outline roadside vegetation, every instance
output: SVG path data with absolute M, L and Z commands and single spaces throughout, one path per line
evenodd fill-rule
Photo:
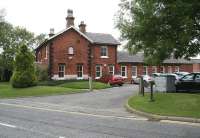
M 81 81 L 77 82 L 69 82 L 59 85 L 66 88 L 81 89 L 89 89 L 88 81 Z M 102 89 L 109 88 L 112 87 L 108 84 L 103 83 L 99 82 L 97 82 L 93 81 L 93 89 Z
M 156 93 L 154 94 L 155 100 L 154 102 L 149 102 L 149 94 L 146 94 L 145 97 L 139 96 L 134 96 L 130 98 L 128 102 L 129 106 L 137 110 L 149 113 L 160 115 L 172 116 L 187 117 L 200 118 L 200 94 L 195 94 L 177 93 Z
M 14 88 L 8 83 L 0 83 L 0 98 L 11 98 L 20 97 L 37 96 L 42 96 L 51 95 L 66 94 L 77 93 L 84 92 L 83 90 L 77 89 L 66 88 L 57 86 L 37 86 L 26 88 Z
M 30 87 L 26 88 L 13 88 L 12 85 L 8 82 L 1 82 L 0 85 L 0 98 L 14 98 L 19 97 L 38 96 L 44 96 L 51 95 L 68 94 L 77 93 L 86 92 L 88 88 L 89 90 L 88 81 L 48 81 L 44 82 L 39 82 L 37 86 Z M 93 85 L 94 85 L 94 89 L 102 89 L 109 88 L 111 87 L 107 84 L 102 83 L 98 82 L 94 82 Z

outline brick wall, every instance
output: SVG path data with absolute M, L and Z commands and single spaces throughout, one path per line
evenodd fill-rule
M 65 64 L 65 75 L 75 75 L 77 74 L 76 69 L 77 64 L 82 64 L 83 66 L 83 74 L 88 74 L 88 48 L 89 42 L 84 38 L 77 33 L 77 32 L 70 30 L 57 37 L 53 40 L 52 49 L 52 71 L 51 73 L 55 75 L 56 74 L 58 74 L 58 65 L 61 64 Z M 70 54 L 68 53 L 69 47 L 72 47 L 74 52 L 74 54 Z
M 102 67 L 102 72 L 103 74 L 107 74 L 108 73 L 108 69 L 109 65 L 113 65 L 116 66 L 116 62 L 117 58 L 116 60 L 117 54 L 117 46 L 101 45 L 92 45 L 92 53 L 93 57 L 92 62 L 92 70 L 93 78 L 97 77 L 95 75 L 96 71 L 95 70 L 96 65 L 101 65 Z M 102 58 L 100 54 L 101 46 L 107 46 L 108 50 L 108 58 Z M 116 68 L 115 71 L 116 73 Z
M 120 67 L 125 65 L 126 67 L 127 65 L 127 76 L 126 81 L 130 82 L 130 81 L 132 78 L 132 66 L 137 66 L 137 76 L 139 76 L 143 75 L 143 67 L 147 65 L 144 65 L 140 63 L 120 63 L 118 66 L 119 69 Z M 169 71 L 169 67 L 173 68 L 172 69 L 172 73 L 175 72 L 175 67 L 178 66 L 179 66 L 179 71 L 182 72 L 180 71 L 189 72 L 193 72 L 193 65 L 191 64 L 183 64 L 179 65 L 175 64 L 164 64 L 166 65 L 156 66 L 157 68 L 157 72 L 160 72 L 161 68 L 161 66 L 164 66 L 165 70 L 165 73 L 168 73 Z M 152 66 L 147 66 L 148 68 L 148 75 L 151 75 L 152 73 Z

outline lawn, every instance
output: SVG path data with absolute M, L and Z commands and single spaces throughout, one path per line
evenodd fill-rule
M 12 86 L 8 83 L 0 83 L 0 98 L 10 98 L 19 97 L 36 96 L 55 95 L 61 94 L 65 94 L 78 93 L 86 91 L 86 90 L 83 89 L 89 89 L 89 86 L 88 81 L 53 81 L 49 82 L 42 82 L 37 86 L 32 87 L 28 88 L 12 88 Z M 93 82 L 94 89 L 100 89 L 109 88 L 111 87 L 107 84 L 102 83 L 98 82 Z M 48 86 L 49 85 L 51 86 Z
M 149 94 L 146 94 L 145 97 L 139 96 L 134 96 L 129 99 L 128 104 L 132 107 L 138 110 L 142 111 L 159 115 L 175 116 L 184 117 L 189 117 L 200 118 L 200 94 L 196 94 L 170 93 L 157 93 L 153 96 L 155 97 L 155 102 L 149 102 Z
M 36 96 L 43 96 L 48 95 L 65 94 L 69 94 L 73 93 L 84 92 L 83 90 L 78 89 L 74 89 L 62 87 L 56 86 L 38 86 L 27 88 L 12 88 L 12 86 L 8 83 L 0 83 L 0 98 L 10 98 L 19 97 Z
M 73 88 L 78 89 L 89 89 L 89 82 L 87 81 L 77 81 L 75 82 L 67 82 L 63 84 L 59 85 L 59 86 L 67 88 L 72 88 L 75 89 Z M 108 84 L 103 83 L 99 82 L 93 81 L 93 89 L 102 89 L 109 88 L 112 87 Z

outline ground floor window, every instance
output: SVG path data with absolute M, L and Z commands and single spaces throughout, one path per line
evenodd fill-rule
M 63 78 L 65 74 L 65 64 L 59 64 L 58 70 L 58 74 L 59 78 Z
M 175 68 L 175 72 L 179 72 L 180 71 L 179 66 L 176 66 Z
M 157 68 L 158 67 L 154 66 L 152 68 L 152 73 L 157 73 Z
M 132 77 L 137 76 L 137 66 L 132 66 Z
M 96 65 L 96 78 L 100 78 L 102 75 L 102 66 L 100 65 Z
M 77 78 L 83 78 L 83 65 L 81 64 L 77 64 Z
M 114 75 L 114 65 L 109 65 L 109 74 Z
M 165 69 L 164 66 L 161 66 L 160 69 L 160 73 L 165 73 Z
M 172 73 L 172 67 L 170 66 L 168 66 L 168 73 Z
M 121 66 L 121 76 L 123 77 L 127 77 L 127 67 L 125 66 Z
M 148 75 L 148 68 L 149 67 L 145 66 L 143 68 L 143 75 Z

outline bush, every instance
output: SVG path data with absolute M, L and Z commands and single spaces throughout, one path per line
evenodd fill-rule
M 48 69 L 40 66 L 36 65 L 36 72 L 37 80 L 40 81 L 47 81 L 49 79 L 48 74 Z
M 13 75 L 11 79 L 11 83 L 14 88 L 24 88 L 32 86 L 35 86 L 37 84 L 36 71 L 35 73 L 34 58 L 33 53 L 30 52 L 26 45 L 22 45 L 17 53 L 14 65 L 15 70 L 14 71 Z
M 12 77 L 12 86 L 15 88 L 24 88 L 37 85 L 36 76 L 32 74 L 30 73 L 32 72 L 25 71 L 21 73 L 22 72 L 17 72 L 18 71 L 14 72 L 14 73 Z

